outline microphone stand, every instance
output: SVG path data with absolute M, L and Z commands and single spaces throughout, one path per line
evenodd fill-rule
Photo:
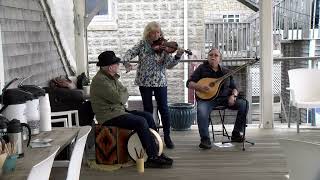
M 245 143 L 248 143 L 252 145 L 252 146 L 256 144 L 253 142 L 247 141 L 246 138 L 246 131 L 247 123 L 247 119 L 245 116 L 245 120 L 243 132 L 243 139 L 242 146 L 243 144 L 242 149 L 244 152 L 245 150 Z M 239 98 L 243 99 L 246 103 L 246 108 L 248 112 L 249 104 L 248 106 L 248 101 L 242 97 Z

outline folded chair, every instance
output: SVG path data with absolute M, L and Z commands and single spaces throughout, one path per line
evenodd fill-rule
M 222 126 L 222 130 L 221 134 L 228 137 L 228 141 L 224 141 L 221 143 L 228 143 L 232 142 L 230 137 L 226 129 L 224 124 L 225 116 L 225 110 L 228 108 L 225 106 L 218 106 L 213 109 L 214 110 L 218 110 Z M 242 144 L 242 150 L 245 151 L 245 143 L 249 143 L 249 144 L 253 145 L 256 143 L 249 141 L 248 141 L 244 138 L 246 138 L 246 132 L 247 122 L 244 125 L 243 130 L 243 134 L 244 140 Z M 209 118 L 209 122 L 211 125 L 213 137 L 213 141 L 215 140 L 214 135 L 213 124 L 210 116 Z M 238 98 L 242 98 L 242 99 L 246 100 L 248 107 L 248 103 L 246 99 L 242 96 L 238 96 Z M 247 121 L 247 119 L 245 120 Z
M 216 107 L 211 111 L 218 111 L 222 127 L 222 130 L 220 131 L 214 131 L 213 126 L 213 122 L 210 115 L 209 116 L 209 122 L 211 126 L 213 142 L 215 141 L 215 134 L 218 135 L 226 136 L 230 141 L 230 137 L 225 127 L 224 121 L 225 117 L 225 110 L 228 108 L 224 106 L 218 106 Z

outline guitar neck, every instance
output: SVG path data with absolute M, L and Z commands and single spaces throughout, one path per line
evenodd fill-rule
M 230 72 L 219 78 L 219 81 L 223 81 L 232 75 L 239 71 L 245 67 L 248 67 L 246 66 L 250 65 L 250 63 L 247 63 L 243 65 Z

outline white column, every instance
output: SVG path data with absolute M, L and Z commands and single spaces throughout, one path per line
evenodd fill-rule
M 83 72 L 87 73 L 87 50 L 86 45 L 87 47 L 86 34 L 86 28 L 84 24 L 85 10 L 85 1 L 78 1 L 74 0 L 74 4 L 75 28 L 75 51 L 76 55 L 77 73 L 79 73 L 79 74 Z
M 260 5 L 260 46 L 261 50 L 260 71 L 260 85 L 261 89 L 260 100 L 261 120 L 263 124 L 263 128 L 273 128 L 273 98 L 272 88 L 273 70 L 273 37 L 272 30 L 273 26 L 272 19 L 272 1 L 266 0 L 259 1 Z
M 4 59 L 3 55 L 2 42 L 2 37 L 1 24 L 0 27 L 0 92 L 1 90 L 0 94 L 2 94 L 2 91 L 1 91 L 3 88 L 5 84 L 4 71 L 4 62 L 3 64 Z
M 184 49 L 188 49 L 188 0 L 184 0 Z M 185 85 L 186 82 L 188 78 L 188 62 L 185 62 L 184 65 L 184 96 L 185 97 L 184 100 L 186 102 L 188 102 L 188 89 Z M 188 57 L 185 53 L 184 55 L 184 59 L 188 59 Z

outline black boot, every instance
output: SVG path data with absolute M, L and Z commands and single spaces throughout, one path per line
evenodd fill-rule
M 199 145 L 200 148 L 205 149 L 211 149 L 212 147 L 211 143 L 210 138 L 201 138 L 201 143 Z
M 164 141 L 167 148 L 169 149 L 173 149 L 174 147 L 174 145 L 169 135 L 165 135 L 164 137 Z
M 172 166 L 172 164 L 169 164 L 165 159 L 160 157 L 161 156 L 156 156 L 152 157 L 148 157 L 148 158 L 144 165 L 145 168 L 171 168 Z
M 170 158 L 163 153 L 159 156 L 166 161 L 168 165 L 172 165 L 173 163 L 173 159 Z

